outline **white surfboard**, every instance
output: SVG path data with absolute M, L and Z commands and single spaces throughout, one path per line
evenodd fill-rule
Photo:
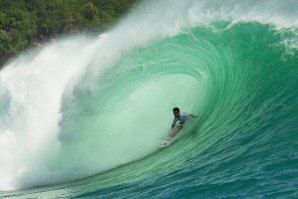
M 161 141 L 160 146 L 162 148 L 169 146 L 171 144 L 172 138 L 170 137 L 166 137 L 165 139 Z
M 180 128 L 181 126 L 182 125 L 178 124 L 174 127 L 176 128 L 171 129 L 166 137 L 161 141 L 160 146 L 162 148 L 169 146 L 176 138 L 176 134 L 182 129 Z

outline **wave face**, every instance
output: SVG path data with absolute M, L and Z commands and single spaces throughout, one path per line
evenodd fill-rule
M 279 197 L 297 197 L 298 175 L 298 27 L 298 3 L 294 1 L 202 1 L 190 0 L 182 1 L 166 0 L 144 2 L 113 29 L 97 38 L 73 37 L 49 44 L 42 49 L 29 52 L 10 62 L 0 73 L 0 196 L 41 197 L 82 197 L 125 198 L 129 197 L 148 198 L 172 198 Z M 159 143 L 167 133 L 172 121 L 172 109 L 178 105 L 182 111 L 199 115 L 199 119 L 188 121 L 179 138 L 170 147 L 160 150 Z

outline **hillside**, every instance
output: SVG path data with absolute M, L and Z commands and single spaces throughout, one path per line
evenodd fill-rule
M 8 59 L 29 47 L 37 46 L 51 39 L 56 38 L 60 35 L 69 33 L 76 34 L 82 32 L 87 32 L 94 33 L 103 31 L 112 25 L 121 16 L 129 10 L 138 0 L 50 0 L 0 0 L 0 69 Z

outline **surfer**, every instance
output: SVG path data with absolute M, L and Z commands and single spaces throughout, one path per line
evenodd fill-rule
M 174 107 L 176 108 L 173 108 L 174 119 L 172 124 L 170 133 L 162 141 L 160 145 L 161 149 L 162 148 L 169 146 L 172 142 L 174 140 L 172 140 L 179 132 L 183 127 L 187 119 L 192 118 L 196 118 L 198 117 L 192 114 L 182 113 L 180 113 L 180 109 L 178 107 Z
M 184 125 L 186 120 L 190 118 L 196 118 L 198 117 L 192 114 L 182 113 L 180 113 L 180 109 L 178 107 L 174 107 L 176 108 L 173 108 L 173 113 L 174 117 L 172 125 L 171 124 L 171 129 L 174 129 L 177 125 L 178 131 L 171 131 L 173 132 L 169 135 L 172 137 L 176 136 L 177 133 L 182 129 Z

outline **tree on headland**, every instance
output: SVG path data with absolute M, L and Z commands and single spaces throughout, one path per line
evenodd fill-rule
M 56 38 L 60 35 L 70 33 L 77 33 L 82 31 L 95 33 L 98 32 L 103 31 L 109 27 L 135 4 L 139 0 L 50 0 L 0 0 L 0 68 L 11 57 L 30 47 L 38 45 L 52 38 Z

